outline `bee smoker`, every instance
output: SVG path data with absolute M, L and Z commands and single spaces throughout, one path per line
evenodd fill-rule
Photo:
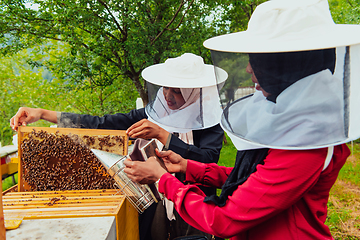
M 154 202 L 158 202 L 164 197 L 159 193 L 155 184 L 146 184 L 142 185 L 132 181 L 126 174 L 124 171 L 125 166 L 124 161 L 127 157 L 136 160 L 144 160 L 140 152 L 139 147 L 139 142 L 135 142 L 134 150 L 131 154 L 125 156 L 117 154 L 95 149 L 91 149 L 91 150 L 99 160 L 102 164 L 110 176 L 115 180 L 115 184 L 138 211 L 140 214 Z

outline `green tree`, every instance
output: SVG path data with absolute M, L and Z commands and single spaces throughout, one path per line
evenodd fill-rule
M 117 112 L 127 112 L 135 108 L 135 99 L 139 96 L 129 79 L 125 79 L 119 74 L 114 74 L 115 78 L 111 80 L 111 83 L 99 84 L 95 83 L 101 79 L 105 79 L 109 77 L 109 72 L 116 71 L 110 66 L 103 64 L 101 68 L 91 70 L 88 68 L 83 70 L 85 76 L 81 84 L 75 84 L 67 77 L 66 73 L 59 71 L 51 71 L 55 74 L 48 79 L 47 84 L 51 87 L 51 91 L 46 94 L 47 99 L 57 99 L 57 101 L 62 102 L 62 111 L 69 111 L 86 114 L 96 115 L 113 114 Z M 41 62 L 46 61 L 50 68 L 54 68 L 51 62 L 55 62 L 64 55 L 67 55 L 70 48 L 63 45 L 59 46 L 58 42 L 52 40 L 53 49 L 42 55 L 42 60 L 38 60 L 35 62 Z M 72 67 L 72 74 L 80 78 L 81 74 L 77 71 L 76 67 Z M 32 63 L 34 62 L 34 57 L 31 57 Z M 47 59 L 43 59 L 45 55 Z M 92 70 L 92 74 L 88 73 Z
M 224 18 L 226 19 L 229 24 L 229 28 L 230 32 L 233 32 L 244 31 L 247 29 L 247 25 L 250 18 L 253 12 L 258 5 L 262 3 L 268 1 L 266 0 L 244 0 L 242 1 L 229 1 L 226 5 L 227 10 Z
M 329 4 L 333 19 L 335 23 L 340 24 L 360 24 L 360 1 L 358 0 L 329 0 Z
M 226 33 L 235 29 L 245 29 L 238 25 L 246 21 L 256 1 L 212 1 L 206 0 L 196 1 L 192 0 L 140 1 L 72 1 L 47 1 L 0 0 L 0 53 L 4 56 L 20 53 L 12 58 L 7 57 L 0 60 L 3 65 L 1 74 L 2 84 L 2 102 L 7 102 L 1 106 L 2 116 L 0 120 L 2 129 L 2 139 L 10 139 L 12 134 L 9 125 L 9 120 L 20 106 L 41 107 L 55 110 L 102 115 L 106 113 L 125 112 L 134 107 L 135 98 L 140 95 L 146 104 L 146 90 L 140 74 L 146 66 L 162 62 L 169 57 L 175 57 L 185 52 L 191 52 L 203 56 L 207 63 L 211 62 L 209 51 L 202 46 L 203 41 L 210 37 Z M 243 11 L 248 3 L 247 14 L 241 15 L 238 11 Z M 235 12 L 239 15 L 230 17 Z M 240 20 L 245 16 L 245 21 Z
M 18 108 L 24 104 L 30 104 L 34 106 L 42 106 L 42 99 L 37 96 L 41 95 L 42 91 L 46 91 L 41 71 L 34 71 L 29 68 L 25 68 L 21 58 L 11 57 L 0 59 L 0 135 L 0 141 L 2 145 L 7 145 L 11 143 L 13 133 L 9 123 L 11 117 L 17 112 Z M 22 55 L 27 54 L 24 51 Z
M 120 82 L 120 79 L 116 79 L 112 85 L 100 86 L 92 89 L 90 80 L 84 82 L 84 84 L 74 87 L 65 79 L 53 77 L 43 68 L 34 67 L 27 64 L 26 59 L 30 58 L 39 62 L 43 61 L 44 56 L 30 50 L 24 50 L 15 55 L 1 58 L 0 65 L 0 141 L 3 146 L 11 143 L 13 132 L 10 127 L 9 122 L 10 118 L 16 113 L 19 107 L 26 106 L 44 108 L 59 111 L 65 111 L 90 114 L 95 115 L 103 115 L 107 113 L 126 112 L 134 108 L 137 95 L 136 91 L 127 90 L 128 88 L 124 82 Z M 31 124 L 35 126 L 50 126 L 50 123 L 43 121 Z M 62 51 L 57 51 L 58 56 Z
M 191 52 L 204 56 L 208 54 L 206 49 L 202 47 L 202 42 L 216 32 L 223 28 L 223 24 L 211 22 L 212 9 L 221 4 L 213 1 L 175 0 L 149 1 L 139 0 L 126 1 L 120 0 L 113 1 L 99 0 L 95 1 L 83 0 L 35 0 L 31 1 L 37 8 L 30 8 L 25 3 L 30 1 L 16 0 L 0 0 L 0 43 L 7 47 L 1 48 L 0 53 L 5 54 L 17 52 L 22 49 L 33 48 L 38 51 L 52 52 L 57 45 L 47 44 L 51 40 L 61 41 L 70 50 L 65 54 L 54 56 L 51 61 L 45 61 L 41 63 L 48 67 L 56 75 L 60 78 L 64 78 L 78 88 L 81 84 L 88 86 L 90 80 L 92 86 L 103 86 L 110 85 L 117 80 L 123 81 L 130 80 L 145 103 L 147 102 L 147 93 L 141 77 L 141 71 L 147 66 L 162 62 L 169 57 L 174 57 L 186 52 Z

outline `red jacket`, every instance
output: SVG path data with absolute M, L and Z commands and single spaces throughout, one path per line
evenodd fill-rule
M 327 153 L 327 148 L 311 150 L 284 150 L 270 149 L 263 165 L 258 165 L 256 172 L 252 174 L 244 184 L 238 187 L 228 199 L 224 207 L 219 207 L 212 203 L 203 203 L 205 196 L 196 185 L 185 185 L 168 173 L 162 176 L 159 183 L 159 189 L 166 197 L 174 202 L 176 210 L 180 213 L 181 217 L 191 225 L 203 231 L 222 237 L 234 240 L 241 239 L 277 239 L 333 239 L 328 227 L 324 224 L 327 214 L 327 204 L 330 190 L 336 179 L 350 152 L 347 146 L 343 144 L 335 147 L 333 157 L 328 167 L 322 171 Z M 186 180 L 190 182 L 194 182 L 221 188 L 233 168 L 222 167 L 215 164 L 205 164 L 189 160 L 187 165 Z

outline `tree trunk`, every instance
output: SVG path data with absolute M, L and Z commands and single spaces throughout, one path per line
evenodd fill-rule
M 132 77 L 132 80 L 141 98 L 143 102 L 143 104 L 145 107 L 148 103 L 148 95 L 146 89 L 147 88 L 143 86 L 140 81 L 139 76 L 140 75 L 137 75 Z

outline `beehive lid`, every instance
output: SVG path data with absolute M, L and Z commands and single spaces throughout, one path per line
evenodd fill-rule
M 112 217 L 97 217 L 75 218 L 40 219 L 23 220 L 19 227 L 10 231 L 6 231 L 6 240 L 28 240 L 30 235 L 38 240 L 59 239 L 69 239 L 86 240 L 90 239 L 105 240 L 116 240 L 116 224 L 115 217 L 111 216 Z
M 3 157 L 15 152 L 18 150 L 17 146 L 13 145 L 9 145 L 1 147 L 0 148 L 0 157 Z

